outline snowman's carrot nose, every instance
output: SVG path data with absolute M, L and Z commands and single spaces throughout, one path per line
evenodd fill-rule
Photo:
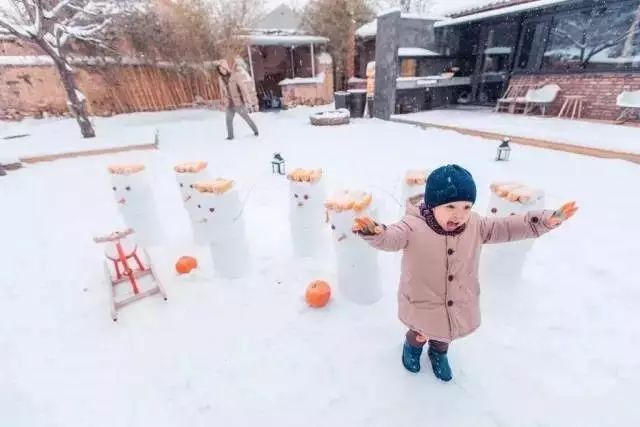
M 118 203 L 121 204 L 126 204 L 126 199 L 124 198 L 122 198 L 118 200 Z

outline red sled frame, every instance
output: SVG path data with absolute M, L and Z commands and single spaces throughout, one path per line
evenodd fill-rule
M 160 293 L 166 302 L 167 295 L 159 279 L 156 275 L 151 259 L 146 249 L 142 249 L 143 253 L 148 265 L 146 268 L 137 253 L 137 245 L 128 255 L 124 249 L 121 240 L 133 233 L 133 229 L 128 229 L 123 231 L 117 231 L 107 236 L 93 238 L 96 243 L 113 243 L 116 250 L 116 258 L 107 257 L 113 264 L 116 276 L 113 277 L 109 267 L 109 262 L 104 259 L 104 265 L 105 275 L 108 281 L 111 285 L 111 314 L 113 321 L 117 321 L 118 317 L 118 310 L 127 305 L 144 298 Z M 132 295 L 119 299 L 116 294 L 116 287 L 120 284 L 128 281 L 130 283 L 133 293 Z M 143 291 L 140 290 L 138 279 L 148 275 L 152 277 L 154 285 Z M 134 261 L 137 267 L 132 268 L 130 260 Z

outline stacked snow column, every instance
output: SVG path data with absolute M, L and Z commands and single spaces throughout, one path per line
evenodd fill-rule
M 313 170 L 295 169 L 287 175 L 289 182 L 289 214 L 291 234 L 294 252 L 297 256 L 306 257 L 316 255 L 321 248 L 323 237 L 326 231 L 324 202 L 326 197 L 322 180 L 322 169 Z
M 193 187 L 197 190 L 195 207 L 194 220 L 203 225 L 204 238 L 209 244 L 214 267 L 220 277 L 231 279 L 241 277 L 246 270 L 249 256 L 248 246 L 243 218 L 241 214 L 242 208 L 240 198 L 233 181 L 218 178 L 212 181 L 195 183 Z
M 349 300 L 358 304 L 366 305 L 376 303 L 382 296 L 382 291 L 377 259 L 377 251 L 369 246 L 362 238 L 352 232 L 355 217 L 370 216 L 375 218 L 376 214 L 372 206 L 372 195 L 362 191 L 342 191 L 326 201 L 325 205 L 332 231 L 335 248 L 338 286 L 342 294 Z
M 120 212 L 126 225 L 134 230 L 133 238 L 137 243 L 147 246 L 160 244 L 163 239 L 163 234 L 155 205 L 155 202 L 144 165 L 115 165 L 108 168 L 111 178 L 112 189 Z
M 545 199 L 544 192 L 518 183 L 495 183 L 490 186 L 491 192 L 487 217 L 503 217 L 524 214 L 532 210 L 545 209 Z M 516 281 L 520 279 L 528 255 L 535 241 L 533 238 L 522 241 L 485 245 L 482 258 L 484 271 L 492 277 L 501 277 L 508 280 Z
M 206 235 L 206 231 L 204 223 L 198 222 L 196 206 L 197 191 L 193 186 L 198 182 L 204 182 L 210 179 L 206 162 L 189 162 L 176 165 L 174 168 L 178 185 L 184 206 L 189 216 L 192 228 L 194 239 L 196 243 L 202 244 L 207 242 Z
M 403 206 L 401 206 L 400 216 L 404 216 L 406 211 L 406 205 L 410 204 L 414 205 L 424 198 L 426 179 L 430 172 L 426 170 L 408 170 L 402 182 L 402 198 Z

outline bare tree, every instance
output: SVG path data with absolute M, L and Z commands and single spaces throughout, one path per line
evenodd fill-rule
M 433 0 L 377 0 L 376 3 L 376 7 L 381 10 L 391 8 L 400 8 L 402 12 L 408 13 L 412 13 L 421 15 L 425 15 L 431 12 L 434 3 Z
M 212 16 L 215 35 L 218 40 L 217 49 L 220 53 L 221 58 L 230 58 L 241 55 L 244 55 L 246 46 L 246 39 L 241 37 L 257 20 L 263 14 L 264 8 L 264 0 L 208 0 L 212 8 Z
M 328 50 L 334 59 L 335 69 L 335 80 L 336 88 L 341 89 L 346 88 L 347 80 L 353 73 L 355 49 L 355 29 L 372 20 L 374 16 L 373 9 L 367 0 L 311 0 L 303 10 L 302 17 L 303 27 L 312 33 L 330 38 Z
M 0 27 L 16 37 L 37 46 L 52 59 L 59 74 L 67 95 L 67 105 L 78 122 L 83 137 L 90 138 L 96 135 L 87 113 L 86 98 L 78 88 L 69 57 L 73 40 L 80 41 L 106 47 L 100 37 L 111 23 L 113 17 L 123 13 L 127 8 L 127 2 L 116 0 L 107 1 L 87 0 L 8 0 L 8 6 L 0 9 Z
M 575 58 L 581 67 L 585 68 L 593 59 L 597 55 L 602 52 L 613 48 L 617 56 L 630 56 L 634 48 L 634 40 L 640 32 L 640 6 L 635 10 L 621 10 L 595 9 L 588 13 L 577 13 L 559 22 L 559 24 L 553 27 L 551 32 L 554 49 L 550 52 L 555 56 Z

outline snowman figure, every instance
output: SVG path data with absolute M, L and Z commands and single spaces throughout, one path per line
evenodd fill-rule
M 491 193 L 487 217 L 500 217 L 524 214 L 531 210 L 545 209 L 545 196 L 543 191 L 515 182 L 492 183 L 490 187 Z M 528 254 L 535 243 L 535 238 L 520 241 L 504 243 L 499 245 L 484 245 L 482 259 L 483 268 L 493 277 L 500 276 L 509 280 L 520 280 Z
M 420 200 L 424 198 L 426 180 L 430 172 L 427 170 L 407 170 L 402 183 L 402 201 L 404 204 L 401 208 L 400 217 L 404 216 L 406 212 L 406 208 L 407 204 L 415 205 Z
M 140 244 L 148 246 L 162 243 L 163 235 L 156 209 L 153 193 L 149 184 L 145 166 L 137 164 L 135 165 L 113 165 L 108 168 L 110 175 L 113 193 L 120 213 L 126 225 L 134 230 L 133 238 Z
M 196 191 L 194 220 L 203 226 L 204 236 L 210 247 L 214 268 L 221 277 L 232 279 L 241 277 L 246 270 L 249 253 L 244 222 L 241 213 L 241 201 L 233 181 L 220 178 L 215 180 L 195 183 L 194 187 Z
M 367 305 L 377 302 L 382 296 L 382 288 L 378 269 L 377 252 L 351 231 L 355 217 L 366 216 L 375 217 L 376 213 L 372 206 L 372 195 L 362 191 L 350 191 L 346 190 L 338 193 L 326 201 L 325 205 L 330 223 L 335 247 L 338 287 L 345 297 L 356 304 Z
M 189 162 L 176 165 L 174 169 L 182 200 L 185 208 L 189 216 L 195 241 L 200 244 L 207 243 L 204 224 L 198 221 L 195 214 L 197 213 L 196 206 L 196 192 L 194 185 L 198 182 L 203 182 L 210 179 L 207 167 L 207 162 L 200 161 L 198 162 Z
M 309 257 L 317 254 L 322 245 L 322 240 L 326 230 L 324 201 L 326 197 L 322 180 L 322 169 L 309 170 L 295 169 L 286 176 L 289 181 L 289 217 L 292 242 L 295 254 L 301 257 Z

